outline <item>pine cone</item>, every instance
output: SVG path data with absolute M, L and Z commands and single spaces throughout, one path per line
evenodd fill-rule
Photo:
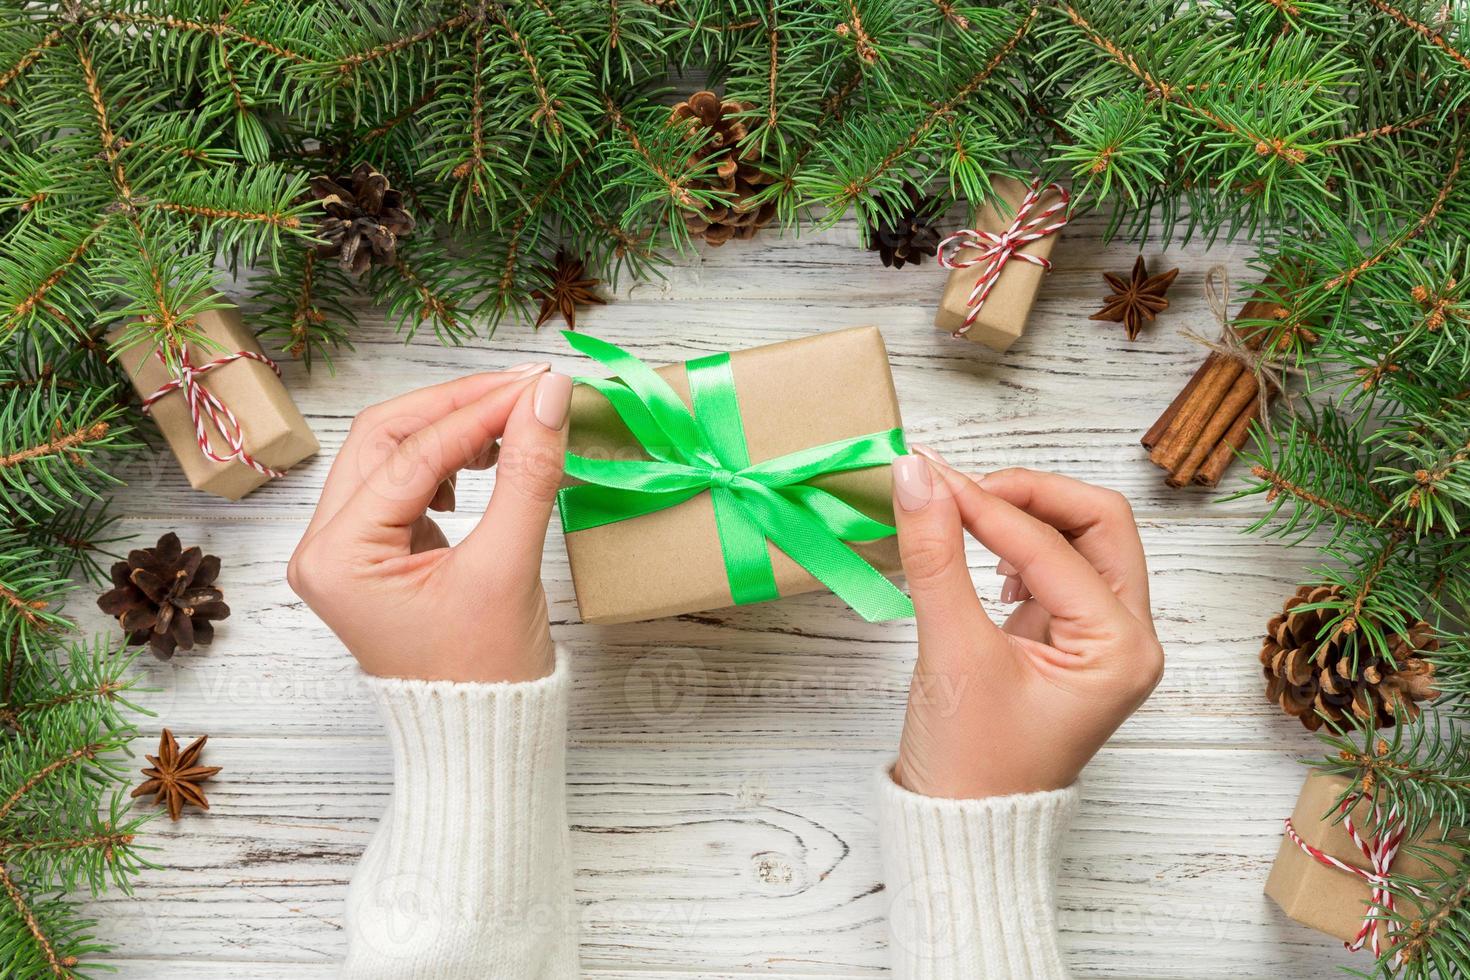
M 711 91 L 699 91 L 671 109 L 670 124 L 687 126 L 689 138 L 699 147 L 690 156 L 691 163 L 702 165 L 703 176 L 690 184 L 693 189 L 721 191 L 721 200 L 707 207 L 687 210 L 684 216 L 690 235 L 703 238 L 710 246 L 718 246 L 732 238 L 747 240 L 774 218 L 776 210 L 774 202 L 752 205 L 747 200 L 763 186 L 774 181 L 758 167 L 753 145 L 742 151 L 739 145 L 747 133 L 744 122 L 733 117 L 751 108 L 748 104 L 731 101 L 723 102 Z
M 147 642 L 158 659 L 169 660 L 176 650 L 191 650 L 195 644 L 206 645 L 212 641 L 214 629 L 211 621 L 227 618 L 230 612 L 219 589 L 212 586 L 221 568 L 218 556 L 204 555 L 198 546 L 182 549 L 178 536 L 171 532 L 162 536 L 154 548 L 134 550 L 110 568 L 114 588 L 99 597 L 98 607 L 117 618 L 133 646 Z
M 878 251 L 885 267 L 901 268 L 906 264 L 919 265 L 924 256 L 935 256 L 942 236 L 935 224 L 942 210 L 938 200 L 922 193 L 916 186 L 907 185 L 908 202 L 898 213 L 894 222 L 881 224 L 871 231 L 868 246 L 869 251 Z
M 390 188 L 386 177 L 366 163 L 361 163 L 348 176 L 335 178 L 324 176 L 313 177 L 309 185 L 313 197 L 319 202 L 323 212 L 315 228 L 315 236 L 324 242 L 316 247 L 320 255 L 338 258 L 341 269 L 358 276 L 374 264 L 391 265 L 395 260 L 397 238 L 411 233 L 415 225 L 413 217 L 402 207 L 402 193 Z
M 1428 623 L 1417 621 L 1406 634 L 1393 634 L 1387 639 L 1391 660 L 1373 653 L 1367 642 L 1353 642 L 1353 633 L 1334 629 L 1330 636 L 1321 636 L 1332 609 L 1297 610 L 1304 604 L 1329 601 L 1342 592 L 1337 586 L 1302 586 L 1285 604 L 1282 612 L 1271 619 L 1260 655 L 1269 699 L 1278 703 L 1285 712 L 1300 719 L 1306 728 L 1315 732 L 1325 720 L 1337 727 L 1350 728 L 1358 718 L 1380 728 L 1393 725 L 1396 712 L 1402 710 L 1410 719 L 1419 716 L 1416 702 L 1435 698 L 1434 665 L 1420 655 L 1438 650 L 1438 641 Z

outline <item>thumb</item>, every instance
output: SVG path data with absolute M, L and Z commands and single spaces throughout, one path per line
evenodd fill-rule
M 894 505 L 900 554 L 917 617 L 921 653 L 964 648 L 965 644 L 945 641 L 957 637 L 971 638 L 981 631 L 999 632 L 982 608 L 971 579 L 965 557 L 965 534 L 954 497 L 927 459 L 916 455 L 906 455 L 893 460 Z
M 550 515 L 563 474 L 572 381 L 566 374 L 546 373 L 524 391 L 512 411 L 502 438 L 494 487 L 486 512 L 460 547 L 483 573 L 512 571 L 515 576 L 534 575 L 539 568 Z

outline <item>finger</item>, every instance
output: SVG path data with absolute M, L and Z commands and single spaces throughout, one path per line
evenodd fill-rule
M 941 479 L 927 460 L 913 455 L 899 457 L 892 462 L 894 506 L 900 555 L 917 617 L 921 656 L 948 659 L 948 652 L 967 646 L 944 641 L 957 637 L 969 638 L 991 634 L 998 638 L 999 631 L 984 612 L 973 585 L 965 557 L 964 532 L 952 494 L 940 492 Z
M 563 473 L 572 382 L 566 375 L 551 373 L 541 376 L 532 387 L 522 393 L 507 422 L 501 444 L 494 488 L 484 516 L 456 550 L 456 557 L 481 573 L 510 570 L 527 580 L 537 577 L 551 512 Z
M 1095 568 L 1052 526 L 1041 521 L 998 496 L 986 492 L 970 478 L 942 465 L 934 469 L 950 490 L 965 528 L 992 552 L 1015 568 L 1037 601 L 1057 620 L 1084 626 L 1107 626 L 1117 614 L 1131 615 Z
M 484 451 L 486 446 L 501 434 L 514 407 L 529 385 L 502 386 L 405 438 L 379 468 L 368 474 L 361 487 L 343 506 L 323 532 L 340 533 L 352 541 L 380 545 L 396 552 L 407 549 L 409 526 L 424 513 L 443 480 Z
M 1146 558 L 1131 508 L 1123 494 L 1060 475 L 1014 468 L 990 473 L 977 481 L 982 488 L 1061 531 L 1141 620 L 1150 617 Z
M 428 425 L 504 386 L 522 382 L 550 368 L 548 364 L 532 363 L 505 371 L 480 373 L 420 389 L 365 408 L 354 420 L 347 439 L 330 468 L 318 505 L 304 537 L 309 538 L 327 524 L 362 485 L 367 475 L 381 466 L 404 439 Z

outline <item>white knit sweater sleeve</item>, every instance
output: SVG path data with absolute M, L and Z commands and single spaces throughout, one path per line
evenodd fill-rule
M 886 765 L 879 775 L 880 834 L 889 907 L 891 959 L 898 980 L 1065 980 L 1067 972 L 1058 946 L 1054 888 L 1060 843 L 1070 824 L 1078 802 L 1078 789 L 969 800 L 936 799 L 917 795 L 895 784 Z
M 578 975 L 576 915 L 573 898 L 565 798 L 565 752 L 569 679 L 561 656 L 549 677 L 525 683 L 472 684 L 367 678 L 386 722 L 394 759 L 394 782 L 388 808 L 353 877 L 347 897 L 346 922 L 348 952 L 341 975 L 352 980 L 510 978 L 517 980 L 570 980 Z

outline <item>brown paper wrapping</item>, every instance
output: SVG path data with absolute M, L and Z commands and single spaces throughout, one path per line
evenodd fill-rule
M 1371 900 L 1369 883 L 1358 877 L 1314 859 L 1283 833 L 1281 846 L 1266 883 L 1265 892 L 1292 920 L 1347 942 L 1356 938 L 1368 913 Z M 1354 844 L 1342 821 L 1335 822 L 1335 805 L 1351 783 L 1344 777 L 1315 772 L 1308 776 L 1291 817 L 1296 831 L 1307 843 L 1354 867 L 1372 870 L 1360 849 Z M 1414 877 L 1427 877 L 1433 873 L 1424 859 L 1406 844 L 1393 864 L 1393 871 Z M 1351 814 L 1360 834 L 1373 833 L 1372 806 L 1365 799 L 1357 804 Z M 1380 940 L 1388 946 L 1387 923 L 1379 922 Z M 1431 826 L 1431 834 L 1437 835 L 1438 829 Z
M 901 418 L 882 337 L 876 328 L 867 325 L 732 353 L 731 361 L 750 458 L 758 462 L 820 444 L 900 427 Z M 678 506 L 652 514 L 566 534 L 566 544 L 581 618 L 588 623 L 619 623 L 724 607 L 732 604 L 711 498 L 704 493 Z M 583 455 L 620 458 L 647 458 L 606 400 L 591 389 L 579 385 L 572 398 L 569 450 Z M 838 494 L 869 516 L 892 524 L 890 468 L 877 467 L 819 477 L 811 483 Z M 778 592 L 785 597 L 822 588 L 821 583 L 768 542 Z M 855 550 L 882 572 L 900 571 L 896 538 L 854 545 Z M 680 364 L 658 369 L 686 404 L 690 404 L 686 369 Z
M 1041 266 L 1012 257 L 1004 266 L 977 319 L 964 336 L 998 351 L 1005 351 L 1022 335 L 1026 321 L 1046 273 Z M 941 298 L 935 322 L 937 328 L 953 333 L 961 328 L 969 311 L 968 297 L 982 271 L 983 265 L 951 271 Z M 1003 208 L 989 200 L 978 210 L 972 228 L 999 234 L 1010 226 L 1030 186 L 1012 178 L 998 177 L 991 182 L 997 193 L 1010 206 Z M 1048 259 L 1060 236 L 1060 231 L 1019 247 L 1017 252 Z M 1055 191 L 1044 190 L 1037 204 L 1037 210 L 1050 206 L 1057 198 Z M 971 259 L 979 249 L 965 248 L 956 253 L 955 260 Z
M 267 364 L 243 358 L 210 370 L 200 377 L 200 383 L 233 412 L 241 424 L 245 448 L 252 457 L 273 469 L 285 470 L 319 451 L 319 444 L 279 378 Z M 200 448 L 184 394 L 176 391 L 157 401 L 149 410 L 192 487 L 231 500 L 239 500 L 269 478 L 239 461 L 220 462 L 207 458 Z M 190 344 L 189 355 L 196 366 L 235 351 L 264 352 L 235 309 L 205 311 L 196 317 L 197 328 L 213 345 Z M 140 343 L 117 353 L 117 360 L 142 398 L 152 394 L 172 377 L 149 343 Z M 216 452 L 224 453 L 226 442 L 206 416 L 204 425 Z M 125 328 L 120 327 L 109 333 L 109 341 L 116 346 Z

